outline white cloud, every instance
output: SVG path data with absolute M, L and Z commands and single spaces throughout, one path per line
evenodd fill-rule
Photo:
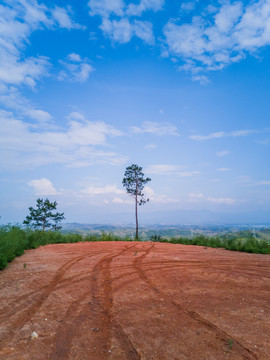
M 98 15 L 102 17 L 108 17 L 113 15 L 121 17 L 125 15 L 128 16 L 141 16 L 143 12 L 151 10 L 153 11 L 157 11 L 162 9 L 165 0 L 140 0 L 139 3 L 129 3 L 128 5 L 122 0 L 91 0 L 87 3 L 90 9 L 90 15 Z
M 145 185 L 144 192 L 146 200 L 148 197 L 150 201 L 154 203 L 175 203 L 179 202 L 179 200 L 175 198 L 174 199 L 170 198 L 163 194 L 159 194 L 154 191 L 151 187 Z
M 197 202 L 201 200 L 202 199 L 204 199 L 204 195 L 200 193 L 190 193 L 189 196 L 189 202 Z
M 125 194 L 125 191 L 121 189 L 118 189 L 116 185 L 114 184 L 112 185 L 107 185 L 103 187 L 98 187 L 91 185 L 89 186 L 85 189 L 81 191 L 81 193 L 92 196 L 97 195 L 111 194 L 116 195 L 121 195 Z
M 89 63 L 89 59 L 85 58 L 81 59 L 80 55 L 74 53 L 70 53 L 67 57 L 65 61 L 61 60 L 59 60 L 60 64 L 66 69 L 60 72 L 57 79 L 61 81 L 66 80 L 74 82 L 83 82 L 87 81 L 90 75 L 95 69 Z
M 16 88 L 17 87 L 4 85 L 0 83 L 0 103 L 3 107 L 7 109 L 11 109 L 17 112 L 20 116 L 24 116 L 27 120 L 31 119 L 40 122 L 38 123 L 49 124 L 52 119 L 52 115 L 45 111 L 40 109 L 34 108 L 30 102 L 20 94 L 20 90 Z M 0 115 L 4 117 L 4 111 L 2 110 Z M 13 114 L 11 112 L 6 111 L 6 114 Z
M 120 136 L 123 134 L 113 127 L 101 121 L 95 122 L 84 119 L 82 121 L 78 120 L 78 113 L 70 114 L 69 121 L 66 128 L 60 129 L 44 129 L 42 124 L 34 127 L 32 125 L 17 119 L 9 112 L 2 111 L 0 114 L 1 129 L 0 136 L 0 157 L 1 167 L 10 169 L 23 168 L 31 168 L 43 165 L 52 164 L 64 164 L 75 167 L 89 166 L 93 164 L 99 163 L 115 165 L 123 164 L 126 160 L 126 156 L 120 156 L 113 151 L 103 150 L 99 147 L 108 147 L 107 138 L 110 137 Z
M 78 63 L 82 62 L 82 60 L 79 54 L 74 53 L 70 53 L 67 57 L 68 60 L 71 61 L 76 62 L 80 62 Z
M 222 132 L 218 132 L 212 133 L 208 135 L 190 135 L 189 137 L 190 139 L 200 141 L 214 139 L 228 137 L 234 137 L 247 136 L 251 134 L 258 133 L 258 131 L 256 130 L 252 130 L 246 129 L 248 130 L 241 130 L 235 131 L 228 133 Z
M 262 140 L 256 142 L 263 145 L 270 145 L 270 139 L 266 139 Z
M 124 199 L 122 198 L 116 197 L 112 199 L 112 203 L 119 204 L 133 204 L 134 202 L 135 201 L 129 198 Z
M 165 41 L 167 45 L 167 52 L 172 57 L 177 57 L 183 61 L 183 65 L 179 67 L 179 70 L 187 71 L 191 73 L 193 80 L 207 81 L 206 75 L 201 75 L 203 71 L 219 70 L 233 63 L 242 60 L 248 53 L 253 54 L 261 48 L 270 44 L 270 29 L 269 25 L 270 17 L 270 0 L 261 0 L 248 3 L 244 6 L 240 0 L 232 3 L 228 2 L 221 2 L 219 8 L 211 8 L 207 7 L 202 16 L 194 16 L 190 22 L 186 23 L 178 23 L 178 19 L 171 19 L 164 28 Z M 182 3 L 182 6 L 189 7 L 189 3 Z M 194 6 L 190 2 L 190 10 Z
M 175 174 L 175 173 L 180 171 L 184 168 L 182 167 L 177 165 L 159 164 L 157 165 L 153 165 L 149 166 L 146 170 L 146 172 L 150 174 L 167 175 Z
M 215 154 L 219 157 L 223 157 L 226 156 L 230 154 L 230 151 L 226 150 L 221 150 L 223 151 L 219 151 Z
M 249 185 L 254 183 L 254 181 L 250 176 L 242 175 L 244 176 L 239 176 L 238 178 L 238 182 L 242 184 L 247 184 Z
M 179 177 L 183 178 L 192 177 L 200 175 L 200 172 L 198 171 L 180 171 L 182 172 L 178 172 L 176 175 Z
M 24 117 L 30 120 L 38 121 L 40 125 L 48 126 L 52 119 L 51 115 L 47 112 L 43 110 L 31 105 L 29 101 L 21 95 L 20 88 L 25 85 L 33 89 L 41 79 L 49 75 L 49 71 L 51 67 L 50 59 L 42 55 L 28 57 L 24 55 L 25 48 L 30 45 L 30 37 L 34 31 L 47 29 L 54 30 L 60 27 L 68 30 L 81 28 L 81 26 L 73 21 L 70 15 L 71 9 L 66 9 L 58 7 L 50 8 L 43 3 L 38 4 L 36 0 L 10 0 L 0 4 L 0 102 L 5 109 L 11 109 L 17 112 L 20 118 Z M 80 78 L 86 78 L 88 69 L 83 68 L 79 73 Z M 14 162 L 16 157 L 14 152 L 12 158 Z M 23 125 L 16 123 L 22 130 Z M 5 121 L 8 119 L 4 115 Z
M 93 31 L 89 33 L 89 40 L 94 41 L 98 39 L 96 33 L 97 32 L 93 32 Z
M 35 195 L 39 196 L 43 196 L 56 195 L 57 193 L 57 192 L 52 183 L 49 179 L 45 178 L 41 178 L 41 179 L 32 180 L 27 183 L 30 187 L 33 187 Z
M 182 2 L 181 5 L 181 9 L 188 12 L 193 10 L 195 9 L 196 1 L 185 1 L 187 2 Z
M 143 12 L 151 10 L 153 11 L 157 11 L 161 10 L 164 4 L 164 0 L 142 0 L 138 3 L 140 4 L 136 4 L 132 3 L 128 5 L 126 12 L 129 15 L 137 16 L 141 16 Z
M 152 29 L 153 27 L 151 23 L 147 21 L 143 21 L 135 20 L 132 26 L 133 31 L 137 37 L 141 39 L 147 43 L 148 44 L 153 44 L 154 42 L 153 30 Z
M 134 204 L 134 198 L 128 195 L 124 189 L 119 189 L 116 184 L 108 184 L 104 186 L 100 186 L 92 185 L 88 186 L 80 192 L 82 196 L 87 196 L 94 197 L 98 196 L 99 198 L 106 197 L 105 201 L 108 205 L 109 203 L 122 204 L 130 204 L 128 205 Z M 145 186 L 143 192 L 145 200 L 149 198 L 151 203 L 175 203 L 179 201 L 175 199 L 170 198 L 163 194 L 159 194 L 154 191 L 151 187 Z
M 201 173 L 198 171 L 187 171 L 182 167 L 177 165 L 159 164 L 157 165 L 150 165 L 146 170 L 146 172 L 150 174 L 161 175 L 173 175 L 181 178 L 185 178 L 197 176 Z
M 256 184 L 261 185 L 270 185 L 270 180 L 266 180 L 262 181 L 260 181 Z
M 73 21 L 65 9 L 58 7 L 51 9 L 43 4 L 39 4 L 34 0 L 30 1 L 28 0 L 20 1 L 10 0 L 7 5 L 0 5 L 0 82 L 17 86 L 24 84 L 35 88 L 37 80 L 48 74 L 49 63 L 49 59 L 43 56 L 31 57 L 21 57 L 22 51 L 29 42 L 29 38 L 32 32 L 45 28 L 53 29 L 59 26 L 68 29 L 79 28 L 80 26 Z
M 32 88 L 36 86 L 37 81 L 48 74 L 49 62 L 46 57 L 38 57 L 36 58 L 32 57 L 22 60 L 16 55 L 6 53 L 2 52 L 0 56 L 0 82 L 3 82 L 5 84 L 18 86 L 24 84 Z
M 54 20 L 58 23 L 59 27 L 69 29 L 67 30 L 76 29 L 82 29 L 83 27 L 73 21 L 69 13 L 70 13 L 70 9 L 69 7 L 67 11 L 65 8 L 61 8 L 57 6 L 55 6 L 55 8 L 51 10 L 51 13 Z
M 239 183 L 249 187 L 266 186 L 270 185 L 270 180 L 262 180 L 258 181 L 253 179 L 249 176 L 241 176 L 237 178 Z
M 238 202 L 236 201 L 238 200 L 231 198 L 217 198 L 209 197 L 205 199 L 207 200 L 205 201 L 207 201 L 211 203 L 220 204 L 229 205 L 233 205 Z
M 82 113 L 78 112 L 71 112 L 67 117 L 68 120 L 70 121 L 75 120 L 83 122 L 87 119 L 85 117 Z
M 91 16 L 98 15 L 101 17 L 102 21 L 100 28 L 106 36 L 108 36 L 113 42 L 125 43 L 129 42 L 133 36 L 135 36 L 141 39 L 146 43 L 152 45 L 154 44 L 153 25 L 148 21 L 142 21 L 131 17 L 137 16 L 135 17 L 141 16 L 143 12 L 150 10 L 155 11 L 161 10 L 165 0 L 141 0 L 138 4 L 133 3 L 127 4 L 121 0 L 90 0 L 88 4 Z
M 233 131 L 231 134 L 231 136 L 236 137 L 243 136 L 247 136 L 251 134 L 258 133 L 258 131 L 256 130 L 252 130 L 246 129 L 248 130 L 243 130 Z
M 259 0 L 261 1 L 254 2 L 247 6 L 243 15 L 240 22 L 237 24 L 235 34 L 237 45 L 239 49 L 255 51 L 256 49 L 269 44 L 270 42 L 270 31 L 269 27 L 270 9 L 270 0 Z
M 144 148 L 147 149 L 153 149 L 157 148 L 157 145 L 155 144 L 147 144 L 149 145 L 145 145 Z
M 147 133 L 159 136 L 166 136 L 170 135 L 177 136 L 180 134 L 177 132 L 177 128 L 173 125 L 168 123 L 148 122 L 144 122 L 141 127 L 139 127 L 135 126 L 131 128 L 131 132 L 135 134 L 140 134 Z
M 207 202 L 216 204 L 233 205 L 237 203 L 237 200 L 233 198 L 229 198 L 225 197 L 226 198 L 221 197 L 221 198 L 212 197 L 208 197 L 201 193 L 191 193 L 190 195 L 189 193 L 189 197 L 188 201 L 191 202 Z
M 195 140 L 206 140 L 218 138 L 222 138 L 226 136 L 226 133 L 224 132 L 214 132 L 216 133 L 212 133 L 209 135 L 193 135 L 189 136 L 190 139 Z
M 232 169 L 226 168 L 218 168 L 217 171 L 220 172 L 227 172 L 231 170 Z
M 32 118 L 33 119 L 39 121 L 37 122 L 45 123 L 50 122 L 52 120 L 52 116 L 47 112 L 42 110 L 34 109 L 29 109 L 31 110 L 27 110 L 26 114 Z
M 193 76 L 191 78 L 193 82 L 194 81 L 198 82 L 202 85 L 206 85 L 210 83 L 210 81 L 207 76 L 203 75 L 198 75 L 199 74 L 195 75 L 191 75 Z
M 238 21 L 243 12 L 243 6 L 241 2 L 236 2 L 232 4 L 225 4 L 216 15 L 215 18 L 215 24 L 217 29 L 221 32 L 225 33 L 231 31 L 234 26 Z
M 111 20 L 107 18 L 104 18 L 100 27 L 104 33 L 110 37 L 113 41 L 116 41 L 120 43 L 126 43 L 130 41 L 132 36 L 132 28 L 130 23 L 128 19 L 127 18 L 123 18 L 119 20 Z
M 147 21 L 143 21 L 135 20 L 132 23 L 128 18 L 124 17 L 119 20 L 117 19 L 111 20 L 106 17 L 102 19 L 102 23 L 100 27 L 105 34 L 110 37 L 113 41 L 121 43 L 125 43 L 129 42 L 134 35 L 135 35 L 144 41 L 148 44 L 154 44 L 154 38 L 152 28 L 152 24 Z
M 109 15 L 114 14 L 118 16 L 122 16 L 123 15 L 124 1 L 122 0 L 91 0 L 87 3 L 90 9 L 90 15 L 99 15 L 103 17 L 108 17 Z

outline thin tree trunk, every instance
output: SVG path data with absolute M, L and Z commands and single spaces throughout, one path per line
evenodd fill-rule
M 138 219 L 137 206 L 138 208 L 137 204 L 138 206 L 137 200 L 137 196 L 136 194 L 135 201 L 135 209 L 136 223 L 136 240 L 138 240 Z
M 136 240 L 138 240 L 138 203 L 137 199 L 138 193 L 138 186 L 137 173 L 136 175 L 136 188 L 135 203 L 135 209 L 136 225 Z

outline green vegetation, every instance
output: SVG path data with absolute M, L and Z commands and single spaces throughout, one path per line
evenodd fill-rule
M 0 229 L 0 270 L 7 266 L 8 262 L 12 261 L 14 258 L 23 254 L 24 250 L 28 248 L 28 240 L 27 233 L 23 230 L 18 227 L 12 226 L 13 227 L 7 226 L 2 226 Z
M 0 227 L 0 269 L 5 268 L 14 258 L 23 254 L 25 249 L 34 249 L 40 246 L 49 244 L 86 242 L 109 241 L 130 241 L 133 239 L 129 236 L 122 237 L 111 232 L 92 233 L 85 235 L 74 233 L 63 233 L 55 231 L 50 231 L 32 230 L 28 228 L 24 229 L 19 226 L 6 225 Z M 157 234 L 152 234 L 148 239 L 155 242 L 164 242 L 174 244 L 196 245 L 208 247 L 221 248 L 234 251 L 240 251 L 252 253 L 270 254 L 270 242 L 265 240 L 261 237 L 254 237 L 252 232 L 246 230 L 235 233 L 229 233 L 224 235 L 208 237 L 204 235 L 198 235 L 193 238 L 179 237 L 164 238 Z M 26 263 L 22 266 L 26 269 Z M 136 256 L 137 252 L 133 254 Z
M 214 237 L 207 237 L 203 235 L 200 235 L 193 238 L 170 238 L 169 240 L 161 238 L 159 240 L 160 242 L 164 242 L 176 244 L 192 245 L 196 245 L 217 248 L 223 248 L 227 250 L 235 251 L 239 251 L 251 253 L 270 254 L 270 243 L 266 241 L 254 238 L 251 233 L 247 232 L 244 236 L 240 233 Z
M 64 243 L 75 243 L 83 241 L 88 241 L 92 242 L 101 241 L 122 241 L 120 240 L 128 241 L 132 239 L 128 238 L 121 238 L 110 233 L 95 234 L 91 234 L 84 237 L 79 234 L 65 234 L 54 231 L 45 231 L 37 230 L 23 229 L 18 226 L 5 225 L 0 227 L 0 269 L 5 268 L 9 262 L 11 262 L 15 257 L 20 256 L 24 253 L 24 250 L 37 248 L 42 245 Z M 26 263 L 24 267 L 26 269 Z
M 230 350 L 232 349 L 234 342 L 232 339 L 227 338 L 227 345 Z
M 42 199 L 38 198 L 36 202 L 37 208 L 29 207 L 30 215 L 27 216 L 23 223 L 33 228 L 38 229 L 42 229 L 43 232 L 46 229 L 52 229 L 56 231 L 60 231 L 62 227 L 57 224 L 64 219 L 64 213 L 58 213 L 60 212 L 52 213 L 57 207 L 57 201 L 51 202 L 47 199 Z

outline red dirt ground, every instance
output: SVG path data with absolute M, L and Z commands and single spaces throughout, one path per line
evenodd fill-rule
M 201 247 L 144 242 L 100 242 L 51 245 L 28 251 L 0 273 L 0 359 L 19 360 L 99 360 L 103 359 L 116 360 L 228 360 L 270 360 L 270 256 L 249 254 Z M 31 340 L 31 335 L 34 331 L 39 335 L 37 339 Z

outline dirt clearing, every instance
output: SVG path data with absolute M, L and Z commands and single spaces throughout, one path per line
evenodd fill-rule
M 224 360 L 270 360 L 270 255 L 256 255 L 201 247 L 144 242 L 100 242 L 51 245 L 28 251 L 9 265 L 7 269 L 0 272 L 0 359 L 17 360 L 89 360 L 109 359 L 114 360 Z M 31 339 L 32 332 L 37 332 L 38 338 Z

